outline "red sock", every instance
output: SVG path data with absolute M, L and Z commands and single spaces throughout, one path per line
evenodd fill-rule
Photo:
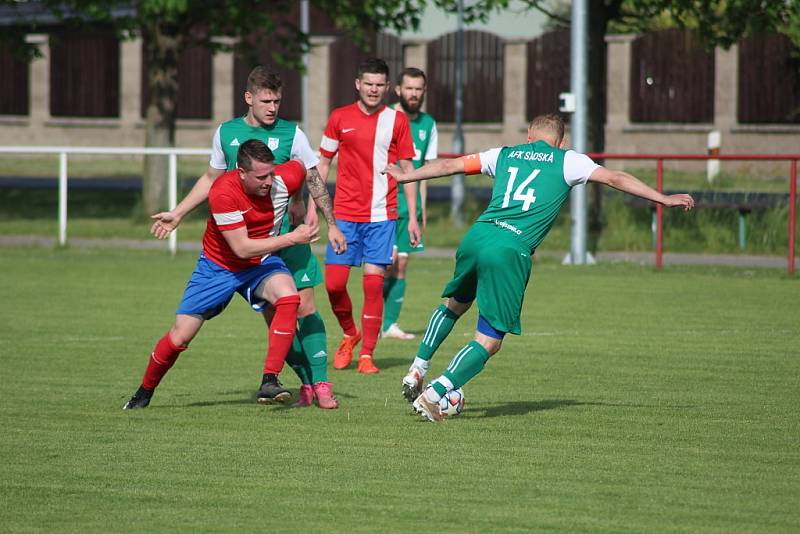
M 352 308 L 352 303 L 347 290 L 347 283 L 350 271 L 350 266 L 346 265 L 328 264 L 325 268 L 325 278 L 326 290 L 334 313 L 341 327 L 345 334 L 351 336 L 355 335 L 357 331 L 353 318 Z
M 376 274 L 364 274 L 363 279 L 364 301 L 362 317 L 362 325 L 363 339 L 360 351 L 360 355 L 373 355 L 382 321 L 383 305 L 383 288 L 384 276 Z
M 281 372 L 296 332 L 297 324 L 297 312 L 300 301 L 299 295 L 291 295 L 277 300 L 274 305 L 275 312 L 268 330 L 268 348 L 263 369 L 264 374 L 273 374 L 277 375 Z
M 145 389 L 152 390 L 156 388 L 163 377 L 176 361 L 181 352 L 187 349 L 189 346 L 176 346 L 171 339 L 168 331 L 157 343 L 152 352 L 142 380 L 142 384 Z

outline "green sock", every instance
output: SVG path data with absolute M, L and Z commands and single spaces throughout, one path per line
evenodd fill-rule
M 424 360 L 430 360 L 444 339 L 448 336 L 459 316 L 447 308 L 445 304 L 440 304 L 433 313 L 427 327 L 417 352 L 417 357 Z
M 298 319 L 298 329 L 296 338 L 301 344 L 308 365 L 310 369 L 310 378 L 312 383 L 323 382 L 327 382 L 327 343 L 326 332 L 323 320 L 318 311 Z
M 286 362 L 295 372 L 303 384 L 311 384 L 312 372 L 305 354 L 297 336 L 292 340 L 292 345 L 287 355 Z
M 384 283 L 384 301 L 383 324 L 383 331 L 387 330 L 392 324 L 396 323 L 399 317 L 403 302 L 406 288 L 406 280 L 395 278 L 385 278 Z M 391 279 L 393 282 L 386 284 Z
M 458 352 L 442 375 L 452 382 L 453 389 L 458 389 L 464 385 L 482 371 L 490 355 L 482 345 L 476 341 L 471 341 Z

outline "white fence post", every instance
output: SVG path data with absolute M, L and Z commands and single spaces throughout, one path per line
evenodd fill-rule
M 207 149 L 183 148 L 168 148 L 100 147 L 79 147 L 45 146 L 36 147 L 26 146 L 0 146 L 0 154 L 58 154 L 59 158 L 58 198 L 58 221 L 59 227 L 58 244 L 63 247 L 66 243 L 67 213 L 67 183 L 68 179 L 67 164 L 67 154 L 112 155 L 165 155 L 169 157 L 169 183 L 168 190 L 170 209 L 174 208 L 177 203 L 177 156 L 208 156 L 212 152 Z M 169 251 L 174 255 L 177 249 L 176 230 L 169 235 Z
M 60 246 L 66 246 L 67 228 L 67 155 L 65 151 L 59 152 L 59 181 L 58 189 L 59 193 L 58 210 L 59 227 L 58 240 Z

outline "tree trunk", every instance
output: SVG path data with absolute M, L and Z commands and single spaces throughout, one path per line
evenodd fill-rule
M 175 145 L 175 126 L 178 82 L 177 71 L 178 59 L 182 45 L 181 32 L 177 28 L 155 22 L 144 29 L 146 73 L 149 95 L 145 119 L 145 147 L 171 147 Z M 159 155 L 145 156 L 143 174 L 143 194 L 142 205 L 145 216 L 167 209 L 168 157 Z

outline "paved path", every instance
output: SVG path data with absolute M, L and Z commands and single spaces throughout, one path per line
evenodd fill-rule
M 787 269 L 788 259 L 783 256 L 665 253 L 663 257 L 664 265 L 718 265 L 743 267 L 776 268 Z M 129 248 L 136 249 L 167 250 L 167 242 L 154 239 L 143 240 L 127 239 L 100 239 L 70 238 L 68 242 L 70 247 L 83 248 Z M 651 252 L 599 252 L 596 258 L 598 262 L 630 262 L 645 265 L 653 265 L 655 261 L 655 254 Z M 0 246 L 22 246 L 55 247 L 57 239 L 41 236 L 8 235 L 0 237 Z M 425 253 L 427 257 L 446 258 L 454 258 L 455 248 L 428 247 Z M 178 241 L 178 250 L 200 251 L 200 242 L 182 242 Z M 536 254 L 550 258 L 563 258 L 566 252 L 542 251 Z M 319 254 L 324 251 L 323 245 L 314 245 L 314 251 Z M 795 268 L 800 271 L 800 261 L 795 257 Z

